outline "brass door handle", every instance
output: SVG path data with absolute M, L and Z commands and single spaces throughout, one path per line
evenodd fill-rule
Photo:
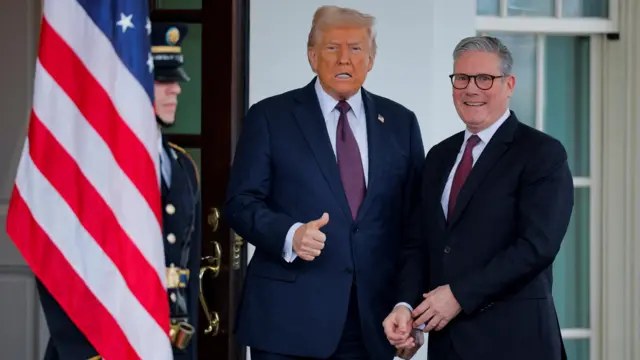
M 215 276 L 217 276 L 217 272 L 219 268 L 216 270 L 210 266 L 205 266 L 200 268 L 199 275 L 200 292 L 199 296 L 200 302 L 207 320 L 207 326 L 204 331 L 205 334 L 211 334 L 211 336 L 215 336 L 218 334 L 220 321 L 218 313 L 214 311 L 210 312 L 209 308 L 206 302 L 203 291 L 203 278 L 204 274 L 208 271 L 214 271 Z
M 221 264 L 221 256 L 222 256 L 220 244 L 216 241 L 212 241 L 214 250 L 214 256 L 206 256 L 201 259 L 201 262 L 206 264 L 205 267 L 209 270 L 213 272 L 213 277 L 217 277 L 219 273 Z
M 212 207 L 208 216 L 207 219 L 208 224 L 212 227 L 212 232 L 216 232 L 218 230 L 220 218 L 220 212 L 216 207 Z
M 218 276 L 220 270 L 222 253 L 220 244 L 216 241 L 213 241 L 214 255 L 203 257 L 201 260 L 205 265 L 200 268 L 199 275 L 199 285 L 200 289 L 199 298 L 202 307 L 207 321 L 207 326 L 204 331 L 205 334 L 210 334 L 215 337 L 219 331 L 219 322 L 220 322 L 218 313 L 214 311 L 210 311 L 205 299 L 203 289 L 203 282 L 204 274 L 208 271 L 212 272 L 214 278 Z

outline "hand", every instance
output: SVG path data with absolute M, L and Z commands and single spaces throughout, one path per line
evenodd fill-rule
M 412 329 L 412 318 L 410 310 L 405 305 L 399 305 L 389 314 L 383 322 L 383 326 L 385 334 L 391 345 L 393 345 L 397 348 L 410 348 L 415 346 L 414 340 L 409 336 Z
M 295 231 L 293 241 L 293 249 L 297 256 L 307 261 L 313 260 L 320 255 L 321 251 L 324 247 L 326 235 L 319 230 L 321 228 L 327 224 L 329 220 L 329 215 L 325 212 L 320 219 L 314 220 L 302 225 Z
M 426 299 L 412 312 L 413 317 L 419 317 L 414 321 L 413 326 L 416 327 L 426 323 L 424 332 L 429 332 L 434 329 L 438 331 L 443 329 L 452 319 L 460 313 L 461 309 L 460 305 L 451 292 L 449 284 L 437 288 L 422 296 Z

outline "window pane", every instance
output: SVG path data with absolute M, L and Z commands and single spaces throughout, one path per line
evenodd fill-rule
M 589 75 L 589 37 L 561 36 L 550 36 L 546 38 L 545 81 L 545 96 L 544 127 L 545 131 L 562 142 L 567 150 L 569 159 L 569 164 L 574 176 L 589 177 L 590 149 Z
M 199 148 L 184 148 L 187 153 L 191 156 L 196 164 L 199 178 L 199 181 L 201 181 L 201 168 L 202 170 L 201 163 L 201 149 Z M 202 193 L 200 190 L 199 196 L 200 194 L 199 198 L 202 199 Z
M 553 286 L 553 294 L 561 328 L 590 328 L 589 310 L 590 306 L 590 236 L 589 221 L 590 209 L 590 188 L 575 188 L 575 200 L 573 214 L 562 246 L 553 266 L 554 281 Z
M 201 166 L 201 149 L 199 148 L 184 148 L 187 153 L 192 157 L 198 168 L 199 173 L 200 172 Z
M 509 105 L 510 109 L 514 111 L 520 122 L 527 124 L 531 126 L 535 126 L 536 96 L 536 45 L 535 36 L 531 35 L 499 34 L 489 34 L 489 36 L 496 36 L 510 50 L 514 61 L 512 71 L 516 79 L 515 89 Z
M 508 0 L 508 16 L 553 16 L 555 9 L 555 4 L 554 0 Z
M 499 5 L 500 1 L 498 0 L 477 0 L 477 15 L 498 15 L 499 13 Z
M 567 360 L 590 360 L 590 343 L 589 339 L 572 339 L 570 340 L 564 340 L 565 349 L 567 353 Z
M 156 0 L 156 7 L 159 9 L 202 9 L 202 0 Z
M 602 17 L 607 18 L 609 15 L 609 0 L 563 0 L 563 17 Z
M 182 48 L 184 56 L 184 68 L 190 78 L 190 81 L 181 83 L 182 91 L 178 98 L 178 104 L 175 125 L 167 130 L 166 133 L 195 134 L 200 134 L 201 128 L 201 41 L 202 37 L 201 24 L 188 24 L 189 29 L 185 39 L 182 44 Z

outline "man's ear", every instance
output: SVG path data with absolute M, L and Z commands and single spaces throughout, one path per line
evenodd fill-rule
M 311 48 L 308 48 L 308 60 L 311 67 L 314 72 L 317 72 L 317 53 L 313 47 L 309 47 Z
M 371 55 L 370 54 L 369 59 L 368 72 L 371 71 L 374 65 L 375 60 L 375 56 Z

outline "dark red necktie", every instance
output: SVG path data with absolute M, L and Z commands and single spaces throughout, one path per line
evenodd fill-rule
M 350 105 L 345 101 L 340 101 L 336 106 L 340 113 L 337 127 L 336 140 L 336 146 L 337 160 L 341 179 L 343 186 L 349 205 L 353 219 L 356 219 L 360 205 L 363 201 L 366 191 L 364 173 L 360 151 L 354 135 L 351 129 L 347 118 L 347 114 L 350 109 Z
M 477 135 L 472 135 L 467 141 L 463 155 L 455 173 L 449 197 L 447 220 L 451 220 L 455 206 L 456 201 L 460 191 L 468 176 L 473 166 L 472 149 L 479 143 L 480 139 Z

